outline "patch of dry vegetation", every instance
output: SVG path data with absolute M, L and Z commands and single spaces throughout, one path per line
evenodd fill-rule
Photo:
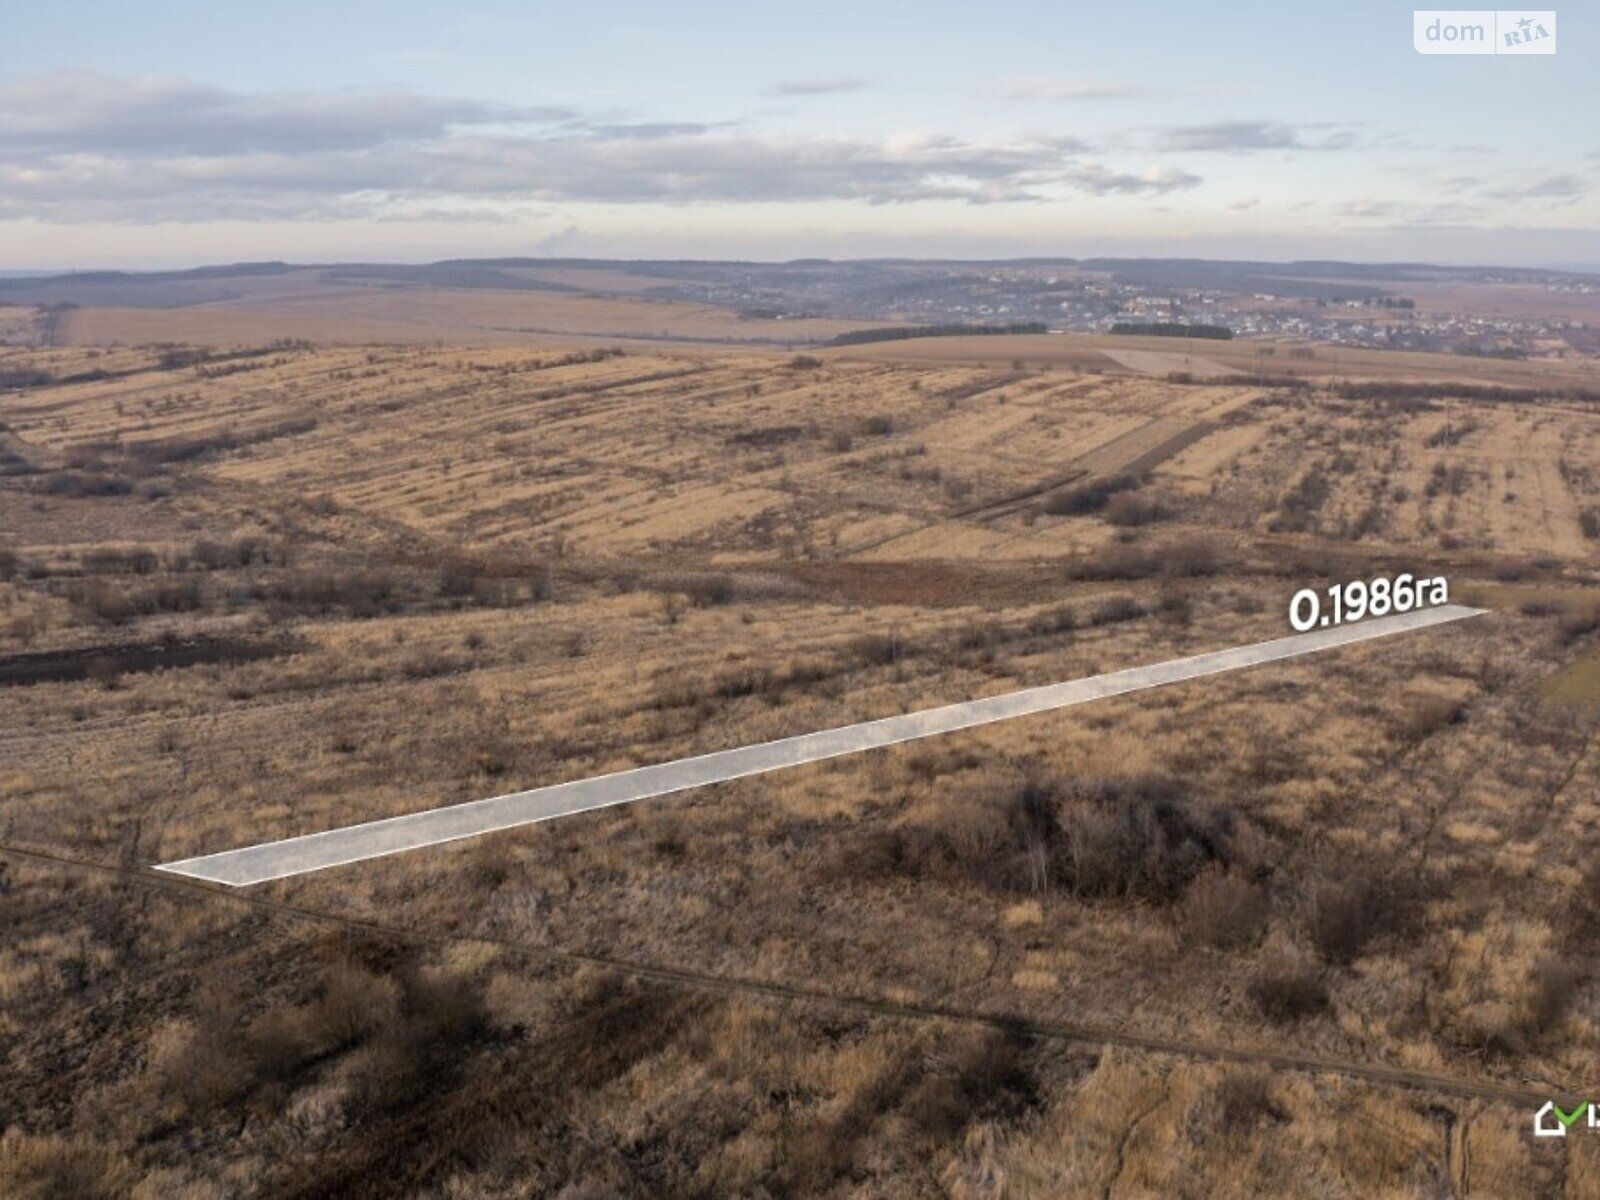
M 1456 596 L 1497 610 L 1468 625 L 1164 690 L 275 885 L 294 903 L 428 932 L 427 944 L 384 940 L 0 857 L 1 1190 L 3 1194 L 562 1194 L 923 1194 L 1416 1193 L 1464 1168 L 1553 1192 L 1579 1176 L 1519 1139 L 1524 1113 L 1299 1073 L 1029 1041 L 1021 1032 L 920 1023 L 732 992 L 703 992 L 545 961 L 542 946 L 816 989 L 1512 1081 L 1589 1079 L 1600 1041 L 1594 998 L 1596 577 L 1581 512 L 1600 502 L 1600 432 L 1586 408 L 1461 393 L 1444 439 L 1439 399 L 891 360 L 288 345 L 244 357 L 190 356 L 173 347 L 24 351 L 8 363 L 39 376 L 0 402 L 15 470 L 0 474 L 0 821 L 6 842 L 109 864 L 137 865 L 1278 636 L 1294 588 L 1398 570 L 1449 573 Z

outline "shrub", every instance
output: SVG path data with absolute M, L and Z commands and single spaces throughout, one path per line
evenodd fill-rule
M 1234 818 L 1226 809 L 1199 814 L 1174 797 L 1172 783 L 1160 777 L 1102 785 L 1097 794 L 1068 812 L 1062 820 L 1062 874 L 1073 893 L 1085 898 L 1128 896 L 1160 902 L 1171 902 L 1207 864 L 1223 859 L 1232 837 Z
M 307 1011 L 305 1023 L 315 1045 L 328 1050 L 342 1049 L 362 1042 L 393 1022 L 398 1011 L 399 990 L 393 980 L 349 963 L 338 963 L 329 970 L 321 997 Z
M 189 549 L 189 561 L 201 569 L 210 571 L 246 567 L 256 563 L 271 563 L 274 559 L 272 547 L 265 540 L 254 537 L 244 537 L 225 542 L 218 542 L 205 539 L 196 541 Z
M 866 418 L 861 425 L 861 432 L 868 436 L 883 436 L 891 434 L 894 429 L 894 422 L 891 416 L 880 414 Z
M 1044 502 L 1043 509 L 1049 515 L 1083 515 L 1098 512 L 1105 509 L 1114 495 L 1134 490 L 1143 483 L 1142 477 L 1122 474 L 1089 482 L 1051 494 Z
M 70 498 L 103 497 L 129 495 L 133 489 L 133 481 L 117 476 L 98 472 L 62 470 L 50 473 L 43 478 L 37 486 L 46 495 Z
M 1071 632 L 1078 627 L 1078 618 L 1075 610 L 1069 606 L 1062 606 L 1031 616 L 1027 623 L 1026 630 L 1029 635 L 1036 636 Z
M 48 371 L 34 367 L 5 365 L 0 367 L 0 388 L 11 388 L 18 389 L 47 386 L 55 381 L 55 376 Z
M 1167 514 L 1160 498 L 1143 491 L 1122 491 L 1111 496 L 1106 505 L 1104 518 L 1109 524 L 1125 527 L 1141 526 L 1159 520 Z
M 1249 993 L 1265 1017 L 1277 1023 L 1289 1023 L 1317 1013 L 1327 1006 L 1328 997 L 1321 971 L 1313 964 L 1288 955 L 1275 955 L 1262 964 L 1249 986 Z
M 1079 580 L 1137 580 L 1155 577 L 1190 578 L 1214 575 L 1222 568 L 1221 553 L 1213 542 L 1202 538 L 1178 542 L 1165 542 L 1157 546 L 1115 545 L 1101 552 L 1069 561 L 1066 567 L 1067 578 Z
M 460 1067 L 466 1047 L 485 1033 L 490 1021 L 479 990 L 464 977 L 408 971 L 399 975 L 397 1014 L 374 1033 L 354 1089 L 353 1104 L 359 1110 L 385 1111 L 422 1101 Z
M 148 1061 L 156 1092 L 183 1113 L 203 1115 L 240 1097 L 251 1085 L 251 1067 L 248 1052 L 240 1036 L 237 1010 L 231 1005 L 209 1006 L 198 1020 L 170 1022 L 158 1027 L 149 1042 Z
M 1129 596 L 1120 594 L 1107 597 L 1099 602 L 1091 612 L 1090 619 L 1091 625 L 1099 626 L 1137 619 L 1145 615 L 1145 609 L 1138 601 Z
M 886 634 L 880 633 L 861 634 L 850 640 L 848 651 L 849 658 L 864 666 L 882 666 L 891 664 L 908 654 L 908 646 L 903 637 L 896 632 Z
M 206 595 L 198 580 L 182 577 L 161 580 L 144 585 L 122 588 L 97 580 L 76 583 L 68 591 L 68 599 L 75 606 L 96 620 L 113 625 L 124 624 L 136 618 L 163 613 L 191 612 L 203 609 L 206 603 Z
M 1186 626 L 1193 620 L 1193 604 L 1189 597 L 1179 592 L 1169 590 L 1162 593 L 1159 598 L 1156 611 L 1163 620 L 1173 625 Z
M 0 1194 L 14 1200 L 119 1200 L 130 1195 L 138 1181 L 138 1172 L 120 1155 L 86 1136 L 60 1137 L 28 1134 L 14 1127 L 0 1137 Z
M 1595 631 L 1600 628 L 1600 606 L 1585 612 L 1569 613 L 1562 618 L 1558 625 L 1558 634 L 1563 644 L 1569 644 Z
M 1304 922 L 1308 938 L 1325 960 L 1331 963 L 1344 964 L 1354 960 L 1369 941 L 1399 929 L 1409 912 L 1411 897 L 1403 890 L 1398 881 L 1358 869 L 1351 869 L 1337 878 L 1317 879 L 1305 893 Z
M 1215 1093 L 1218 1123 L 1224 1133 L 1247 1133 L 1253 1130 L 1265 1119 L 1282 1119 L 1282 1111 L 1272 1098 L 1270 1080 L 1266 1073 L 1253 1071 L 1248 1073 L 1229 1073 L 1218 1083 Z
M 1279 512 L 1269 524 L 1269 530 L 1274 533 L 1291 532 L 1305 532 L 1314 528 L 1317 514 L 1331 493 L 1331 487 L 1323 464 L 1314 464 L 1305 472 L 1297 483 L 1284 497 L 1279 506 Z
M 1251 944 L 1260 935 L 1271 909 L 1265 888 L 1256 883 L 1214 866 L 1204 871 L 1193 880 L 1184 896 L 1182 917 L 1184 930 L 1190 938 L 1220 949 L 1235 949 Z
M 405 605 L 400 582 L 396 576 L 384 571 L 354 571 L 346 573 L 319 571 L 292 574 L 268 583 L 251 585 L 246 595 L 264 601 L 283 616 L 305 613 L 320 614 L 341 608 L 356 617 L 372 617 L 381 613 L 398 611 Z
M 735 583 L 732 577 L 725 575 L 698 575 L 686 580 L 682 589 L 695 607 L 703 608 L 728 604 L 734 600 L 736 593 Z
M 126 549 L 101 548 L 88 551 L 83 558 L 83 565 L 89 572 L 109 574 L 149 574 L 155 571 L 159 564 L 159 558 L 155 551 L 146 546 Z
M 1467 711 L 1464 704 L 1446 697 L 1436 696 L 1420 696 L 1412 699 L 1406 708 L 1398 725 L 1399 736 L 1406 742 L 1416 743 L 1461 721 Z
M 1550 1032 L 1558 1026 L 1586 978 L 1586 969 L 1579 963 L 1556 957 L 1543 958 L 1535 965 L 1521 1016 L 1523 1031 L 1531 1037 Z

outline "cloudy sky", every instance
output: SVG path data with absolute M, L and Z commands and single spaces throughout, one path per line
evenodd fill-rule
M 1302 3 L 877 2 L 504 3 L 331 0 L 263 3 L 55 0 L 8 6 L 0 49 L 0 269 L 175 266 L 248 259 L 421 261 L 458 255 L 549 254 L 607 257 L 1121 254 L 1398 259 L 1600 266 L 1600 4 L 1561 10 L 1556 57 L 1421 57 L 1412 50 L 1411 8 L 1384 0 Z

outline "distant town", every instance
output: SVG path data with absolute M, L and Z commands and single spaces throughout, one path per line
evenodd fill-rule
M 1222 327 L 1239 337 L 1304 340 L 1355 346 L 1518 358 L 1600 353 L 1600 322 L 1576 316 L 1496 314 L 1485 310 L 1478 294 L 1497 287 L 1516 289 L 1529 309 L 1526 293 L 1547 293 L 1554 311 L 1588 304 L 1600 313 L 1600 277 L 1561 272 L 1485 271 L 1406 266 L 1385 270 L 1348 264 L 1238 264 L 1164 260 L 1092 261 L 1084 263 L 910 264 L 786 264 L 780 279 L 771 267 L 753 266 L 741 275 L 682 282 L 661 291 L 662 296 L 718 304 L 760 317 L 893 317 L 923 326 L 1041 326 L 1050 331 L 1110 332 L 1120 326 Z M 1448 282 L 1461 294 L 1457 305 L 1423 304 L 1405 291 L 1409 281 L 1431 288 Z M 1329 273 L 1329 268 L 1368 275 L 1366 279 Z
M 661 340 L 797 346 L 840 344 L 889 336 L 955 336 L 1008 332 L 1096 332 L 1185 333 L 1522 359 L 1600 355 L 1600 274 L 1533 269 L 1312 261 L 1281 263 L 1186 259 L 1026 259 L 985 262 L 912 260 L 749 262 L 505 258 L 417 264 L 322 264 L 255 263 L 161 272 L 88 271 L 54 276 L 0 277 L 0 327 L 0 344 L 53 343 L 61 313 L 76 308 L 179 310 L 197 305 L 246 311 L 275 294 L 338 293 L 347 307 L 359 294 L 462 292 L 626 299 L 638 310 L 637 336 Z M 727 318 L 723 328 L 667 328 L 648 301 L 715 309 Z M 514 317 L 515 301 L 482 308 L 484 329 L 545 334 L 553 330 Z M 819 322 L 871 323 L 866 333 L 822 332 Z

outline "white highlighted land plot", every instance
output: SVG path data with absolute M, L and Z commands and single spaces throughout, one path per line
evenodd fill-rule
M 160 865 L 156 869 L 231 886 L 242 887 L 672 793 L 1220 673 L 1283 660 L 1479 615 L 1484 610 L 1445 605 L 1214 652 L 930 709 L 629 770 L 271 842 Z

